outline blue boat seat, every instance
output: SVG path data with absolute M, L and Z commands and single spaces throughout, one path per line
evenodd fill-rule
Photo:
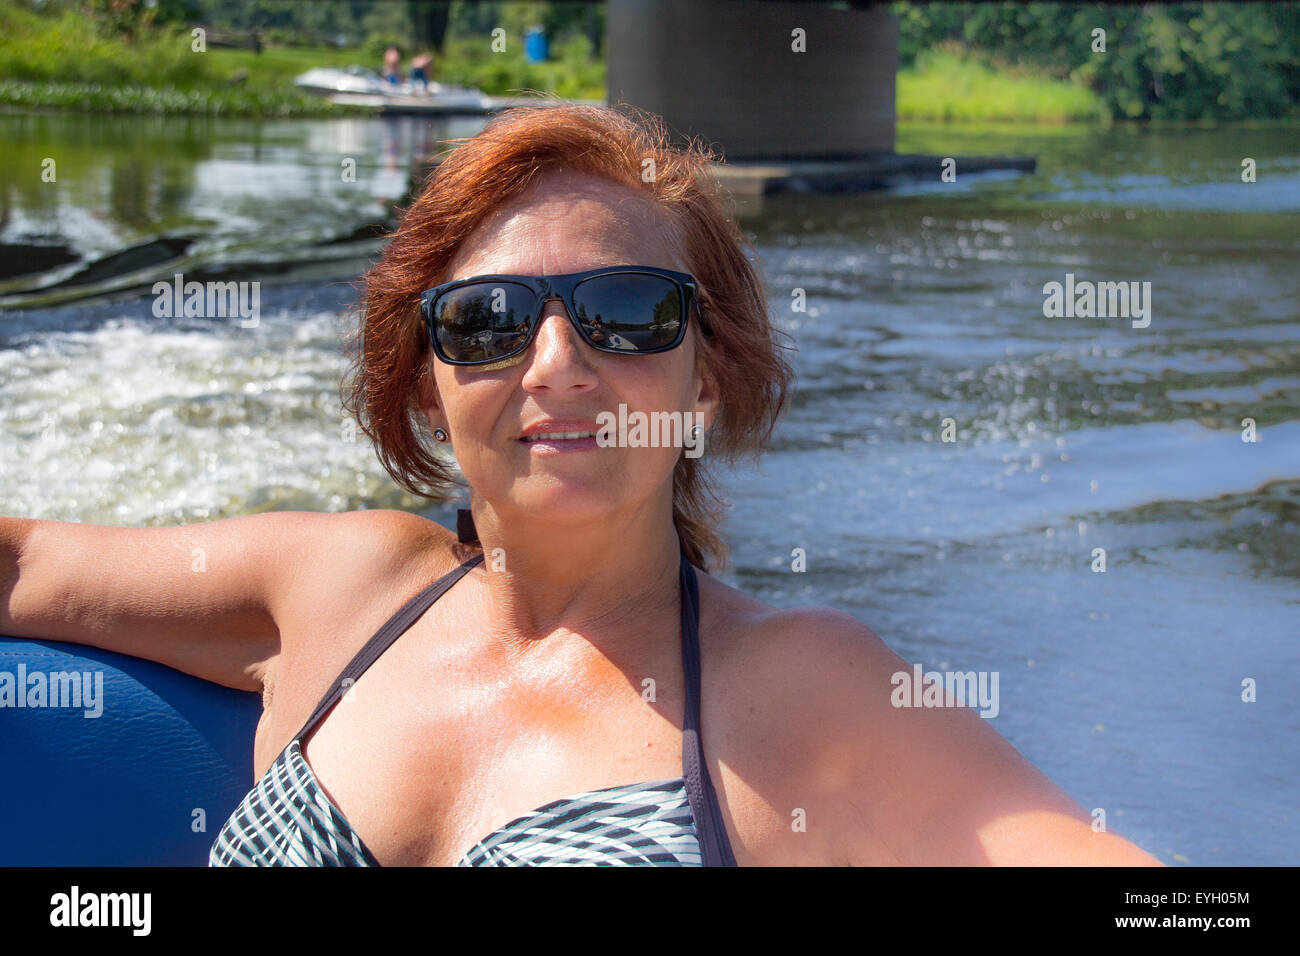
M 0 790 L 0 865 L 89 866 L 206 865 L 209 847 L 222 825 L 253 784 L 253 742 L 262 707 L 261 695 L 226 688 L 150 661 L 82 645 L 0 636 L 0 760 L 6 783 Z M 89 674 L 87 688 L 102 674 L 102 697 L 93 708 L 50 705 L 69 702 L 47 694 L 44 706 L 16 706 L 18 699 L 4 697 L 5 685 L 21 694 L 19 675 L 27 677 L 24 703 L 36 701 L 33 688 L 59 673 Z M 67 679 L 55 678 L 63 690 L 69 686 Z

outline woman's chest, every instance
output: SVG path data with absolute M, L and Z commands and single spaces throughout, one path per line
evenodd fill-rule
M 345 693 L 304 735 L 303 753 L 321 789 L 382 864 L 453 865 L 485 835 L 553 801 L 602 789 L 681 777 L 684 685 L 675 653 L 616 663 L 577 644 L 528 657 L 482 650 L 482 642 L 450 640 L 435 617 L 416 624 L 357 677 L 343 682 Z M 313 674 L 309 667 L 288 668 L 272 702 L 285 710 L 268 721 L 267 746 L 259 755 L 259 766 L 270 763 L 344 667 L 332 661 L 329 675 Z

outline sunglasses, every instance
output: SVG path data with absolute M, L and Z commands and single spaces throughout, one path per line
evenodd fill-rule
M 439 359 L 451 365 L 476 366 L 506 359 L 524 352 L 535 338 L 546 302 L 559 298 L 567 308 L 568 318 L 586 343 L 599 351 L 621 354 L 652 354 L 675 349 L 684 340 L 690 307 L 699 306 L 694 278 L 691 274 L 645 266 L 617 266 L 555 276 L 483 275 L 445 283 L 421 293 L 420 303 L 432 348 Z

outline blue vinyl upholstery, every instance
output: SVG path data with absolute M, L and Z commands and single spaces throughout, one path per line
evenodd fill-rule
M 0 706 L 0 865 L 206 865 L 208 849 L 225 820 L 253 784 L 253 742 L 262 707 L 261 695 L 226 688 L 149 661 L 81 645 L 0 636 L 0 674 L 37 673 L 102 672 L 102 714 L 88 718 L 84 708 Z

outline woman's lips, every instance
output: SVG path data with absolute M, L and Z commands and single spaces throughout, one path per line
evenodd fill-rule
M 594 432 L 547 432 L 519 439 L 525 443 L 532 454 L 548 455 L 591 450 L 599 446 Z

